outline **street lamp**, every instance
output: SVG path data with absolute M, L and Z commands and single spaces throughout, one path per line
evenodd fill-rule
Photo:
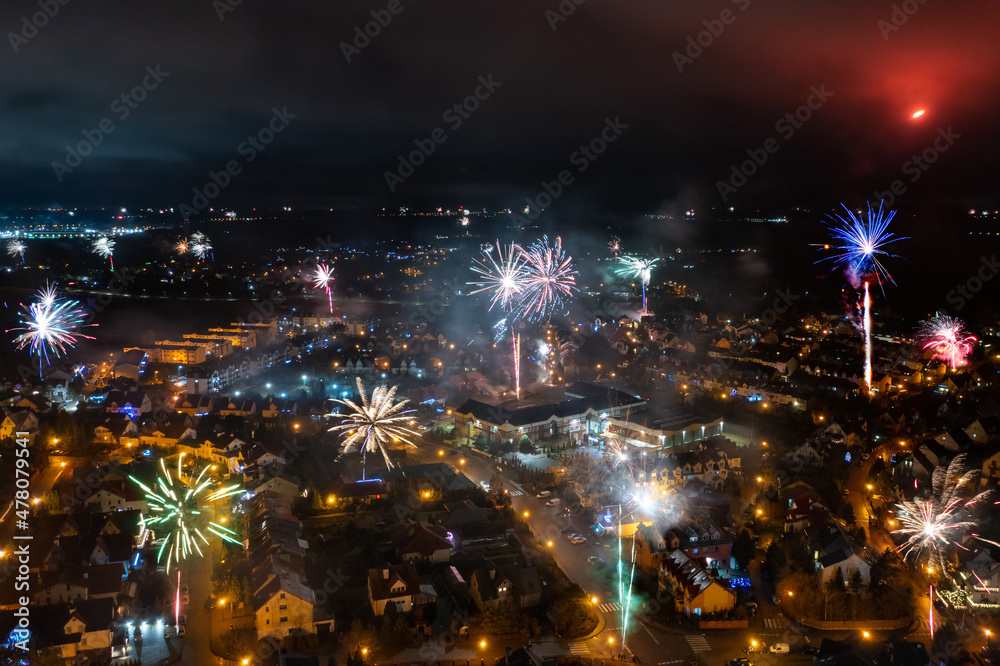
M 524 511 L 523 514 L 524 518 L 528 518 L 529 516 L 529 511 Z
M 479 645 L 480 645 L 481 648 L 485 648 L 487 644 L 485 640 L 481 640 Z

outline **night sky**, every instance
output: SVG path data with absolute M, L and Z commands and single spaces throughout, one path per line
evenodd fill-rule
M 425 206 L 518 207 L 566 169 L 573 179 L 550 209 L 566 219 L 585 211 L 650 212 L 728 206 L 740 208 L 859 204 L 901 178 L 907 185 L 896 206 L 992 207 L 996 202 L 1000 42 L 996 36 L 1000 7 L 991 1 L 904 3 L 912 15 L 890 2 L 774 0 L 586 0 L 581 5 L 559 0 L 507 2 L 249 2 L 118 2 L 48 1 L 58 10 L 36 31 L 24 24 L 47 0 L 3 2 L 0 21 L 6 35 L 0 72 L 4 132 L 0 138 L 0 204 L 178 206 L 232 159 L 241 169 L 212 204 L 352 207 Z M 779 149 L 725 202 L 716 184 L 773 136 Z M 438 127 L 447 139 L 391 193 L 384 175 Z M 105 118 L 115 127 L 60 183 L 52 167 Z M 275 107 L 296 116 L 250 163 L 239 145 L 270 122 Z M 926 171 L 904 171 L 904 163 L 950 127 L 958 136 Z M 608 119 L 619 119 L 619 136 L 581 172 L 572 153 L 602 134 Z M 443 115 L 490 77 L 499 84 L 457 128 Z M 815 88 L 833 92 L 790 137 L 775 124 L 807 101 Z M 372 19 L 372 10 L 392 18 L 348 63 L 343 47 Z M 116 100 L 144 81 L 153 84 L 133 110 Z M 678 58 L 700 34 L 705 47 L 679 69 Z M 168 75 L 157 84 L 146 73 L 157 66 Z

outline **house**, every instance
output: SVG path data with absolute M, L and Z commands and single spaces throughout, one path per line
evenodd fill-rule
M 822 460 L 819 441 L 814 440 L 809 440 L 788 452 L 785 456 L 785 462 L 792 467 L 800 470 L 804 467 L 816 467 L 820 465 Z
M 499 567 L 488 561 L 485 566 L 477 568 L 472 574 L 470 582 L 470 592 L 473 600 L 480 610 L 498 607 L 504 602 L 511 601 L 521 608 L 528 608 L 538 605 L 541 599 L 541 582 L 536 569 L 530 566 L 526 567 L 517 566 Z
M 983 486 L 997 487 L 1000 483 L 1000 450 L 984 460 L 982 464 L 982 469 L 980 479 L 980 485 Z
M 273 474 L 267 471 L 260 475 L 259 479 L 249 485 L 250 492 L 254 494 L 267 491 L 271 491 L 296 497 L 301 495 L 300 482 L 299 478 L 285 471 L 283 467 L 279 467 Z
M 388 488 L 384 482 L 378 479 L 372 479 L 361 481 L 350 481 L 346 479 L 340 478 L 334 480 L 318 493 L 324 498 L 325 507 L 336 508 L 359 505 L 365 505 L 388 496 Z
M 418 606 L 435 602 L 435 596 L 428 594 L 421 589 L 415 565 L 409 563 L 402 565 L 390 565 L 380 569 L 375 568 L 368 571 L 368 596 L 373 612 L 377 615 L 384 615 L 387 605 L 394 604 L 398 612 L 408 612 Z
M 691 558 L 679 550 L 675 550 L 665 559 L 658 573 L 658 595 L 662 600 L 673 601 L 676 610 L 684 613 L 690 617 L 699 617 L 707 614 L 732 610 L 736 603 L 735 594 L 713 578 Z
M 13 410 L 6 414 L 0 424 L 0 441 L 16 438 L 18 432 L 29 432 L 32 439 L 39 425 L 39 421 L 34 411 L 30 409 L 20 409 L 18 410 Z
M 79 599 L 69 603 L 61 603 L 33 607 L 31 611 L 30 644 L 32 648 L 61 658 L 68 663 L 82 664 L 107 663 L 111 660 L 112 641 L 115 637 L 111 629 L 116 617 L 114 600 L 106 598 L 96 599 Z M 13 610 L 0 612 L 0 633 L 9 637 L 18 625 L 19 619 Z
M 316 600 L 314 591 L 304 583 L 299 575 L 275 565 L 275 570 L 268 573 L 265 583 L 254 592 L 252 601 L 258 640 L 270 637 L 281 639 L 293 633 L 315 634 L 314 611 Z
M 978 548 L 975 556 L 965 561 L 958 571 L 957 580 L 964 581 L 964 589 L 971 605 L 975 606 L 985 606 L 995 608 L 1000 602 L 1000 564 L 989 551 L 983 548 Z
M 202 394 L 185 394 L 179 397 L 175 395 L 174 400 L 174 410 L 190 417 L 202 416 L 212 412 L 215 406 L 213 401 L 209 396 Z
M 452 536 L 444 527 L 411 520 L 396 528 L 393 535 L 394 548 L 404 562 L 426 562 L 437 564 L 448 562 L 450 558 L 452 549 Z
M 152 402 L 149 396 L 145 391 L 138 389 L 132 389 L 127 391 L 121 390 L 113 390 L 109 392 L 103 403 L 105 410 L 110 413 L 119 413 L 126 414 L 135 421 L 142 414 L 152 411 Z

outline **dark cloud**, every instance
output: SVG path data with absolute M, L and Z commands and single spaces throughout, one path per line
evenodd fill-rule
M 15 53 L 8 45 L 0 49 L 5 136 L 0 139 L 0 188 L 11 203 L 179 203 L 236 154 L 239 143 L 265 125 L 273 107 L 286 107 L 298 117 L 226 190 L 218 201 L 235 206 L 252 202 L 419 204 L 515 205 L 569 166 L 572 152 L 599 134 L 605 118 L 620 116 L 630 127 L 554 204 L 552 213 L 570 216 L 597 209 L 634 211 L 723 205 L 715 183 L 775 132 L 775 122 L 805 103 L 813 87 L 824 85 L 835 93 L 725 205 L 751 206 L 863 200 L 901 176 L 904 161 L 933 143 L 938 127 L 952 126 L 963 138 L 909 191 L 905 205 L 929 201 L 978 204 L 995 192 L 997 90 L 991 79 L 1000 64 L 1000 50 L 993 34 L 1000 11 L 989 1 L 908 3 L 917 10 L 894 30 L 885 29 L 899 3 L 852 0 L 833 3 L 804 3 L 799 0 L 678 0 L 587 0 L 553 30 L 545 11 L 558 11 L 557 0 L 498 3 L 400 1 L 403 10 L 348 63 L 340 46 L 386 2 L 324 2 L 240 3 L 220 21 L 211 1 L 188 3 L 67 3 Z M 474 91 L 478 76 L 492 74 L 503 84 L 392 194 L 382 174 L 436 127 L 448 128 L 441 114 Z M 145 68 L 159 64 L 171 74 L 60 184 L 50 165 L 107 115 L 114 100 L 141 82 Z M 731 15 L 732 21 L 679 73 L 674 54 Z M 39 5 L 21 0 L 0 8 L 0 27 L 17 34 Z M 916 108 L 928 109 L 918 122 L 909 118 Z

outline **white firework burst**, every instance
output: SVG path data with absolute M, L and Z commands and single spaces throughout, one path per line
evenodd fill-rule
M 363 467 L 367 452 L 380 452 L 388 468 L 393 468 L 388 452 L 391 443 L 398 442 L 410 446 L 415 446 L 409 438 L 420 434 L 406 427 L 414 410 L 406 410 L 407 399 L 395 402 L 396 387 L 388 388 L 385 384 L 374 387 L 370 400 L 366 395 L 361 379 L 357 377 L 357 388 L 362 400 L 360 405 L 350 400 L 333 400 L 335 402 L 346 406 L 352 411 L 346 415 L 332 414 L 327 416 L 342 416 L 343 420 L 328 430 L 346 435 L 344 442 L 344 453 L 361 452 Z
M 930 494 L 926 497 L 901 502 L 896 506 L 901 527 L 893 532 L 907 538 L 899 548 L 906 560 L 920 559 L 926 554 L 929 564 L 942 571 L 947 556 L 957 548 L 963 548 L 962 543 L 970 537 L 996 546 L 1000 545 L 981 538 L 976 532 L 978 525 L 975 514 L 977 508 L 989 499 L 991 491 L 975 493 L 978 482 L 979 470 L 965 468 L 965 453 L 955 457 L 948 466 L 937 466 L 933 472 Z

